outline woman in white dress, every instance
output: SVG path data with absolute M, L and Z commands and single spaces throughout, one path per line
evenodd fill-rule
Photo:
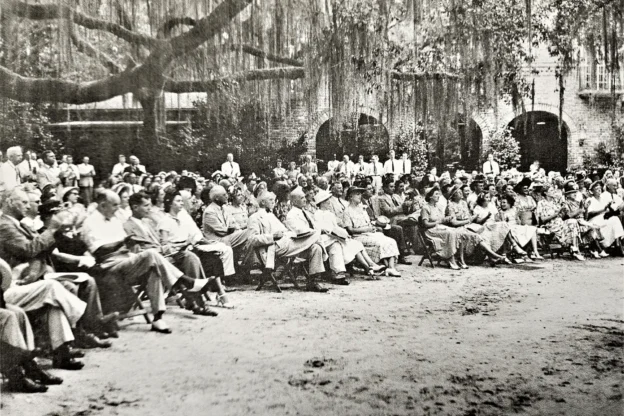
M 515 198 L 509 194 L 505 194 L 500 200 L 500 209 L 495 218 L 496 221 L 503 221 L 508 223 L 511 229 L 512 237 L 520 247 L 524 247 L 530 243 L 533 253 L 532 257 L 529 253 L 530 258 L 538 260 L 543 260 L 544 258 L 538 253 L 537 238 L 537 227 L 529 225 L 520 225 L 518 219 L 518 214 L 514 206 L 515 204 Z
M 600 243 L 604 248 L 608 248 L 615 243 L 620 249 L 622 244 L 621 240 L 624 235 L 624 230 L 621 222 L 617 215 L 609 215 L 611 212 L 610 207 L 610 203 L 601 200 L 602 190 L 602 182 L 596 181 L 590 185 L 589 189 L 591 196 L 586 200 L 585 205 L 586 217 L 589 222 L 600 227 L 600 232 L 603 238 Z
M 338 226 L 336 217 L 330 209 L 332 205 L 327 201 L 331 198 L 332 194 L 327 191 L 321 190 L 316 194 L 314 203 L 319 207 L 314 213 L 314 219 L 325 232 L 327 234 L 336 240 L 342 246 L 345 265 L 352 263 L 355 259 L 371 278 L 386 267 L 377 265 L 368 254 L 362 242 L 350 237 L 345 229 Z

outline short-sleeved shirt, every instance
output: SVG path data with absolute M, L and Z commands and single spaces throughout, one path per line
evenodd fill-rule
M 94 253 L 99 248 L 105 245 L 109 244 L 122 242 L 127 236 L 122 223 L 118 218 L 114 217 L 110 219 L 106 219 L 103 214 L 96 210 L 86 218 L 83 224 L 82 233 L 83 239 L 87 246 L 90 252 Z

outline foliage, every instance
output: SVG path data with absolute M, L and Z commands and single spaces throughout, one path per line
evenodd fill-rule
M 520 162 L 520 147 L 519 143 L 512 135 L 511 128 L 507 127 L 502 129 L 491 131 L 489 139 L 484 144 L 482 158 L 486 159 L 488 154 L 493 154 L 494 158 L 499 164 L 502 170 L 510 169 L 518 166 Z
M 62 152 L 63 146 L 59 140 L 54 139 L 48 128 L 47 105 L 34 105 L 26 103 L 21 103 L 11 100 L 4 100 L 2 103 L 2 111 L 0 111 L 0 148 L 4 150 L 9 147 L 17 145 L 23 146 L 27 150 L 36 150 L 39 154 L 42 150 L 49 149 L 55 151 L 57 154 Z
M 417 124 L 416 127 L 402 125 L 396 135 L 394 140 L 395 150 L 398 155 L 406 152 L 412 163 L 413 170 L 417 172 L 425 172 L 428 167 L 428 155 L 427 146 L 424 137 L 424 131 L 421 124 Z

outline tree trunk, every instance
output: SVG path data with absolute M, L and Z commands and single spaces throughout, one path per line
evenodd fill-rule
M 162 143 L 161 139 L 166 138 L 166 113 L 164 95 L 162 90 L 144 90 L 136 96 L 142 106 L 143 112 L 143 125 L 140 136 L 140 140 L 136 141 L 132 150 L 140 159 L 151 160 L 158 155 Z

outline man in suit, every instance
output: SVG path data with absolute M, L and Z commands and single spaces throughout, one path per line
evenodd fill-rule
M 343 187 L 340 181 L 336 181 L 331 184 L 330 191 L 332 195 L 328 202 L 329 202 L 329 211 L 333 213 L 337 219 L 339 227 L 343 227 L 343 214 L 345 210 L 348 205 L 347 201 L 343 199 Z
M 78 180 L 81 196 L 83 200 L 85 206 L 88 206 L 91 202 L 93 198 L 94 178 L 96 174 L 94 166 L 90 164 L 90 160 L 88 156 L 84 156 L 82 162 L 82 163 L 78 165 L 78 169 L 79 175 Z
M 376 195 L 382 187 L 382 177 L 384 176 L 385 172 L 384 168 L 379 159 L 378 155 L 371 155 L 371 162 L 369 165 L 369 169 L 367 175 L 371 177 L 373 185 L 375 189 Z
M 359 154 L 358 158 L 358 162 L 354 165 L 353 171 L 354 169 L 354 174 L 356 177 L 359 176 L 364 176 L 368 175 L 369 168 L 369 164 L 364 161 L 364 156 Z
M 401 176 L 406 175 L 410 175 L 412 172 L 412 164 L 410 159 L 408 158 L 408 154 L 405 152 L 403 152 L 400 159 L 399 164 L 400 164 Z
M 305 158 L 305 162 L 301 167 L 301 173 L 307 176 L 308 177 L 310 177 L 318 175 L 318 168 L 316 163 L 312 162 L 312 158 L 310 155 L 306 155 Z
M 286 227 L 298 235 L 303 233 L 321 231 L 320 242 L 328 253 L 331 277 L 331 281 L 335 284 L 344 285 L 348 285 L 349 281 L 345 277 L 346 268 L 343 253 L 343 249 L 339 242 L 325 234 L 320 227 L 316 225 L 313 215 L 302 208 L 307 204 L 305 193 L 299 188 L 297 188 L 290 193 L 290 200 L 293 205 L 286 218 Z
M 36 175 L 39 165 L 36 159 L 36 153 L 30 151 L 26 151 L 23 161 L 17 166 L 22 180 L 22 182 L 36 182 Z
M 354 175 L 354 165 L 352 161 L 350 161 L 350 159 L 348 155 L 343 155 L 343 159 L 340 163 L 337 169 L 337 173 L 340 175 L 344 175 L 350 183 L 352 182 Z
M 264 192 L 258 196 L 257 201 L 260 209 L 249 217 L 248 226 L 250 233 L 247 246 L 251 249 L 258 249 L 266 269 L 275 269 L 274 259 L 281 257 L 285 258 L 300 257 L 308 260 L 309 275 L 306 289 L 315 292 L 325 292 L 329 290 L 319 285 L 316 280 L 325 270 L 323 262 L 326 257 L 326 253 L 319 241 L 320 231 L 316 231 L 309 236 L 295 239 L 295 233 L 289 231 L 283 223 L 272 213 L 276 202 L 276 195 L 271 192 Z
M 49 257 L 55 243 L 54 234 L 61 227 L 63 219 L 58 215 L 54 215 L 49 222 L 49 227 L 41 234 L 36 233 L 21 225 L 20 221 L 24 216 L 30 202 L 27 194 L 19 187 L 7 193 L 3 206 L 3 215 L 0 219 L 0 256 L 13 268 L 26 262 L 26 267 L 22 267 L 18 277 L 4 293 L 4 298 L 7 303 L 16 305 L 28 312 L 45 308 L 51 345 L 53 350 L 53 367 L 74 370 L 82 369 L 83 364 L 71 358 L 69 344 L 74 340 L 73 329 L 86 310 L 86 303 L 65 289 L 62 284 L 54 280 L 39 280 L 49 270 Z
M 0 166 L 0 192 L 6 191 L 10 191 L 22 183 L 21 173 L 18 166 L 22 160 L 22 149 L 18 146 L 8 148 L 6 153 L 8 160 Z
M 228 245 L 234 250 L 244 247 L 248 237 L 247 230 L 238 229 L 230 215 L 224 208 L 228 201 L 228 195 L 226 191 L 222 186 L 216 185 L 210 191 L 209 195 L 211 202 L 204 211 L 203 218 L 203 233 L 206 239 L 219 241 Z
M 225 178 L 231 180 L 238 181 L 238 179 L 241 175 L 241 171 L 238 163 L 234 161 L 234 157 L 232 153 L 228 153 L 225 162 L 221 166 L 221 170 L 223 173 Z

